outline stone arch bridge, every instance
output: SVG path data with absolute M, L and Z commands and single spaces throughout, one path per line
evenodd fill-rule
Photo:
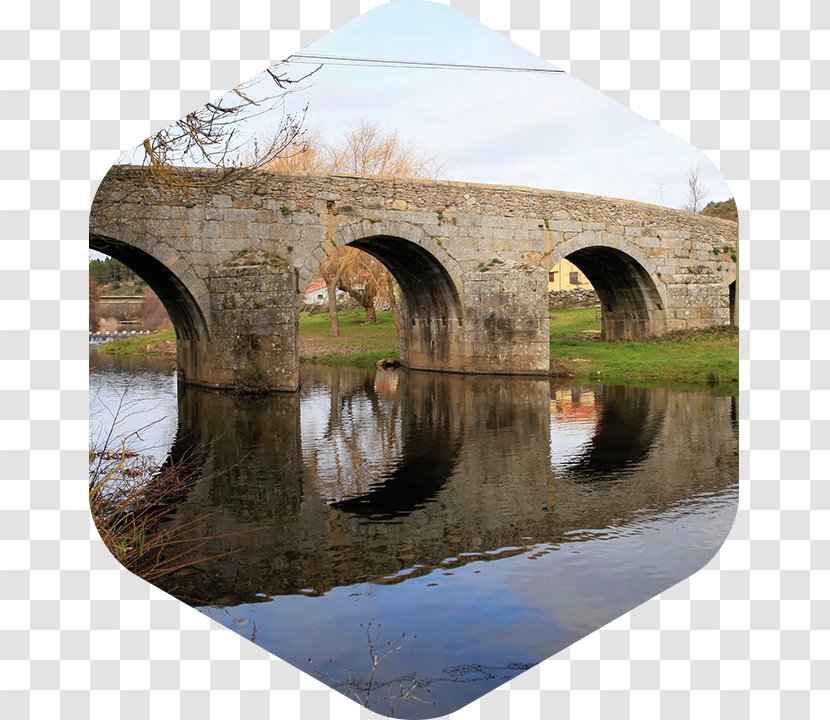
M 327 256 L 348 244 L 370 253 L 391 270 L 401 289 L 401 364 L 414 368 L 467 373 L 548 374 L 549 362 L 548 269 L 565 256 L 578 266 L 597 290 L 602 306 L 602 334 L 608 340 L 637 338 L 679 329 L 728 324 L 733 321 L 737 254 L 737 226 L 731 222 L 630 201 L 527 188 L 473 185 L 456 182 L 376 179 L 347 176 L 287 176 L 265 173 L 248 174 L 231 182 L 213 183 L 211 171 L 200 172 L 201 186 L 172 191 L 152 183 L 142 168 L 116 165 L 101 182 L 90 216 L 90 247 L 120 260 L 139 274 L 161 298 L 176 329 L 178 363 L 185 383 L 249 391 L 294 390 L 298 387 L 298 316 L 303 290 Z

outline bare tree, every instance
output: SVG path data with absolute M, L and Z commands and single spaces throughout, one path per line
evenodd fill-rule
M 329 335 L 332 337 L 339 337 L 339 319 L 337 305 L 336 293 L 340 282 L 340 278 L 344 268 L 342 263 L 330 262 L 327 259 L 320 267 L 319 272 L 326 284 L 327 290 L 328 308 L 330 323 Z
M 709 191 L 702 181 L 700 175 L 700 165 L 689 168 L 686 178 L 687 186 L 686 201 L 683 209 L 696 213 L 703 209 L 703 201 Z
M 317 71 L 319 67 L 297 78 L 291 78 L 276 65 L 217 99 L 199 107 L 143 142 L 141 164 L 149 169 L 152 178 L 174 191 L 207 186 L 214 187 L 239 178 L 246 173 L 265 167 L 284 155 L 303 152 L 303 126 L 305 107 L 297 113 L 288 113 L 285 105 L 288 95 L 302 88 L 302 83 Z M 267 117 L 275 125 L 266 140 L 257 136 L 251 120 Z M 207 174 L 201 171 L 209 167 L 219 172 Z
M 285 174 L 326 173 L 341 173 L 372 177 L 397 178 L 433 177 L 439 173 L 439 166 L 412 143 L 405 141 L 397 132 L 385 129 L 375 123 L 364 119 L 346 132 L 336 141 L 326 141 L 318 131 L 310 131 L 303 139 L 266 166 L 270 171 Z M 336 290 L 341 289 L 358 301 L 365 310 L 368 322 L 376 322 L 375 304 L 377 300 L 385 301 L 392 308 L 397 330 L 400 322 L 397 301 L 399 291 L 392 275 L 380 262 L 364 252 L 348 247 L 336 252 L 321 265 L 319 274 L 327 283 L 331 337 L 339 337 L 339 322 L 336 303 Z
M 364 119 L 348 130 L 336 141 L 326 140 L 319 130 L 308 130 L 299 141 L 290 144 L 286 151 L 263 166 L 270 171 L 283 174 L 328 173 L 338 173 L 358 175 L 364 177 L 401 178 L 434 177 L 440 172 L 440 168 L 435 161 L 424 154 L 412 143 L 405 140 L 396 131 L 386 129 L 375 123 Z
M 269 171 L 280 174 L 291 175 L 302 175 L 320 173 L 325 173 L 327 166 L 324 156 L 326 146 L 320 131 L 316 129 L 304 129 L 303 136 L 292 142 L 285 152 L 276 157 L 263 168 Z
M 345 133 L 339 142 L 326 146 L 324 156 L 328 172 L 335 172 L 359 175 L 366 177 L 402 178 L 433 177 L 439 172 L 435 161 L 423 154 L 414 144 L 403 139 L 396 131 L 385 129 L 375 123 L 364 119 Z
M 360 303 L 366 314 L 366 322 L 377 322 L 375 307 L 375 303 L 381 292 L 386 289 L 386 282 L 385 277 L 391 273 L 378 261 L 364 252 L 351 248 L 344 248 L 336 254 L 342 256 L 338 259 L 341 267 L 339 287 Z
M 163 305 L 158 297 L 155 293 L 148 289 L 142 297 L 141 306 L 141 313 L 143 328 L 146 330 L 159 330 L 170 325 L 169 317 Z

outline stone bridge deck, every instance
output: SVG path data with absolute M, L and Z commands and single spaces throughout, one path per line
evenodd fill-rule
M 140 167 L 115 166 L 101 183 L 90 218 L 90 246 L 125 262 L 151 285 L 167 307 L 179 336 L 179 362 L 187 382 L 240 389 L 294 389 L 297 384 L 297 316 L 304 288 L 328 256 L 348 244 L 371 253 L 389 268 L 401 287 L 401 355 L 403 364 L 416 368 L 478 373 L 545 374 L 549 363 L 547 270 L 564 256 L 579 266 L 597 290 L 603 307 L 603 336 L 608 339 L 632 338 L 731 321 L 737 268 L 737 226 L 731 222 L 631 201 L 527 188 L 478 185 L 442 181 L 390 180 L 344 176 L 285 176 L 260 172 L 221 186 L 210 186 L 211 172 L 200 173 L 207 187 L 172 192 L 152 184 Z

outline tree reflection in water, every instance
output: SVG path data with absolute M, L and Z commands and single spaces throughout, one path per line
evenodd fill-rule
M 694 572 L 711 558 L 727 534 L 736 508 L 737 438 L 732 398 L 700 394 L 601 386 L 561 387 L 535 379 L 458 377 L 427 373 L 358 371 L 305 366 L 301 394 L 244 399 L 187 387 L 179 396 L 179 436 L 173 454 L 192 444 L 213 448 L 204 479 L 195 486 L 172 523 L 202 516 L 201 532 L 219 539 L 211 549 L 218 557 L 172 579 L 162 588 L 375 711 L 422 718 L 455 710 Z

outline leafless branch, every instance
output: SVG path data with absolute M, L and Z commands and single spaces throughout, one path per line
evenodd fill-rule
M 194 110 L 142 143 L 143 158 L 141 164 L 149 170 L 151 179 L 172 191 L 185 191 L 196 188 L 220 186 L 273 163 L 284 154 L 303 147 L 305 108 L 293 114 L 286 110 L 286 100 L 289 95 L 304 88 L 304 82 L 318 71 L 319 67 L 297 78 L 279 72 L 276 65 L 218 98 Z M 265 141 L 257 140 L 252 121 L 265 118 L 275 120 L 269 139 Z M 268 85 L 276 86 L 277 92 L 262 89 Z M 207 168 L 220 171 L 212 173 L 197 172 Z

